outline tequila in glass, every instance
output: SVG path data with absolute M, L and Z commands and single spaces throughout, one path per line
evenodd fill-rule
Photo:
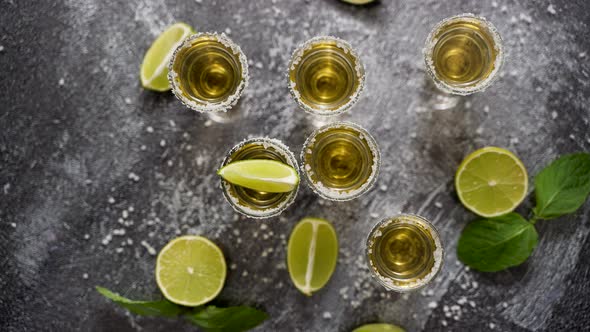
M 462 14 L 444 20 L 436 25 L 427 38 L 424 50 L 424 56 L 427 70 L 433 79 L 438 88 L 448 93 L 460 95 L 465 95 L 484 90 L 494 81 L 503 62 L 504 55 L 501 37 L 494 26 L 484 18 L 475 16 L 471 14 Z
M 350 122 L 336 122 L 317 129 L 311 134 L 306 141 L 301 152 L 302 170 L 310 186 L 317 194 L 326 199 L 338 201 L 344 201 L 353 199 L 368 191 L 376 181 L 380 165 L 380 153 L 376 141 L 367 131 L 358 125 Z
M 300 107 L 311 114 L 320 115 L 337 115 L 349 109 L 358 99 L 364 87 L 365 77 L 364 69 L 357 53 L 346 41 L 331 36 L 319 36 L 305 42 L 294 51 L 289 66 L 289 88 L 292 95 Z
M 286 209 L 295 199 L 299 186 L 290 192 L 277 193 L 263 192 L 231 184 L 221 178 L 221 186 L 225 197 L 234 210 L 250 218 L 268 218 L 278 215 Z M 286 145 L 279 140 L 262 137 L 248 139 L 238 144 L 231 149 L 223 161 L 221 167 L 236 161 L 255 159 L 267 159 L 279 161 L 292 167 L 298 171 L 298 166 L 296 158 Z
M 444 252 L 438 232 L 432 224 L 424 218 L 416 215 L 402 214 L 397 216 L 385 219 L 376 224 L 369 234 L 366 244 L 366 253 L 370 269 L 374 277 L 387 289 L 402 292 L 416 290 L 428 284 L 437 274 L 441 270 Z
M 174 52 L 169 65 L 169 79 L 173 92 L 180 101 L 188 107 L 199 112 L 224 112 L 228 110 L 237 102 L 248 82 L 248 70 L 246 57 L 238 46 L 223 34 L 209 33 L 197 33 L 187 38 Z

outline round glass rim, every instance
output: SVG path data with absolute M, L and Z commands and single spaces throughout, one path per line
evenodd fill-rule
M 235 211 L 247 217 L 254 219 L 261 219 L 270 218 L 279 215 L 291 205 L 295 201 L 299 188 L 299 183 L 296 187 L 284 200 L 280 202 L 278 206 L 273 208 L 258 210 L 251 209 L 240 204 L 237 198 L 233 197 L 229 192 L 230 184 L 220 177 L 220 185 L 225 199 Z M 265 137 L 256 137 L 246 139 L 232 147 L 226 154 L 222 161 L 220 168 L 223 167 L 231 162 L 231 155 L 247 144 L 254 143 L 258 143 L 265 147 L 271 147 L 284 156 L 290 166 L 294 168 L 297 172 L 299 177 L 301 178 L 298 165 L 297 160 L 287 145 L 277 139 Z
M 168 79 L 173 93 L 182 104 L 191 109 L 200 113 L 215 112 L 225 112 L 231 109 L 237 103 L 248 84 L 249 79 L 247 58 L 239 46 L 223 33 L 209 32 L 200 32 L 189 36 L 182 41 L 176 48 L 173 53 L 168 64 Z M 231 49 L 234 54 L 238 56 L 242 72 L 241 80 L 234 93 L 228 96 L 224 101 L 212 103 L 204 100 L 187 98 L 181 91 L 181 88 L 177 78 L 179 74 L 174 70 L 173 66 L 180 51 L 192 45 L 193 41 L 204 37 L 216 41 Z
M 301 109 L 308 113 L 325 117 L 335 116 L 344 113 L 357 103 L 364 89 L 366 78 L 366 74 L 363 63 L 357 51 L 352 47 L 350 43 L 338 37 L 327 35 L 320 35 L 312 38 L 298 45 L 296 49 L 292 53 L 287 70 L 287 75 L 288 87 L 291 95 Z M 336 109 L 326 110 L 315 108 L 305 103 L 300 96 L 299 92 L 295 90 L 296 83 L 290 79 L 290 73 L 299 62 L 305 51 L 317 44 L 326 41 L 333 42 L 346 53 L 350 53 L 356 60 L 355 72 L 358 77 L 359 83 L 358 87 L 350 97 L 349 101 Z
M 388 290 L 402 293 L 411 292 L 422 288 L 429 284 L 439 274 L 443 267 L 445 250 L 441 240 L 440 234 L 434 224 L 426 218 L 416 214 L 406 213 L 400 213 L 390 217 L 383 218 L 373 226 L 368 234 L 365 244 L 365 258 L 369 269 L 373 278 L 375 278 L 382 286 Z M 387 222 L 400 219 L 418 219 L 426 225 L 434 240 L 436 249 L 434 250 L 433 255 L 435 257 L 434 264 L 430 273 L 410 286 L 398 286 L 388 281 L 392 278 L 380 274 L 376 268 L 374 268 L 369 256 L 369 252 L 375 237 L 374 234 Z
M 355 123 L 347 121 L 338 121 L 323 126 L 315 130 L 308 136 L 303 145 L 300 156 L 301 164 L 301 173 L 303 173 L 307 183 L 314 193 L 325 199 L 333 201 L 348 201 L 359 197 L 367 192 L 374 187 L 380 171 L 381 161 L 381 154 L 377 143 L 374 137 L 365 129 L 361 126 Z M 362 134 L 373 156 L 373 162 L 372 171 L 367 181 L 358 188 L 347 192 L 334 190 L 329 188 L 323 189 L 318 187 L 311 178 L 306 168 L 306 161 L 305 159 L 306 151 L 318 135 L 328 130 L 335 128 L 351 128 Z
M 503 66 L 505 54 L 503 41 L 496 27 L 489 21 L 485 18 L 471 13 L 465 13 L 446 18 L 436 24 L 427 37 L 423 50 L 423 54 L 426 70 L 431 77 L 437 87 L 444 92 L 456 95 L 462 95 L 464 96 L 483 91 L 490 86 L 493 82 L 497 80 L 499 72 Z M 454 21 L 460 20 L 475 20 L 488 30 L 494 42 L 494 48 L 496 51 L 496 58 L 494 62 L 494 68 L 485 79 L 468 86 L 460 87 L 454 86 L 443 81 L 436 76 L 436 71 L 432 58 L 432 54 L 438 41 L 435 37 L 441 29 Z

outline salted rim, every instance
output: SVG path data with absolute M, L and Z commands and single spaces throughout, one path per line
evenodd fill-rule
M 434 225 L 425 218 L 415 214 L 406 214 L 402 213 L 394 216 L 385 218 L 375 224 L 369 233 L 367 238 L 365 252 L 366 259 L 374 278 L 387 289 L 403 293 L 413 291 L 423 287 L 430 283 L 442 269 L 444 258 L 444 249 L 438 231 Z M 409 283 L 404 283 L 403 286 L 398 284 L 389 277 L 382 275 L 371 261 L 368 254 L 372 253 L 372 248 L 376 238 L 382 235 L 380 229 L 397 222 L 416 225 L 425 226 L 431 234 L 435 244 L 435 249 L 433 253 L 434 259 L 434 263 L 429 273 L 420 279 Z
M 223 33 L 219 34 L 214 32 L 200 32 L 187 37 L 174 51 L 168 66 L 169 71 L 168 78 L 174 94 L 181 102 L 184 105 L 191 109 L 201 113 L 208 112 L 225 112 L 232 108 L 237 102 L 241 96 L 243 91 L 247 87 L 249 78 L 247 59 L 239 46 L 230 39 Z M 199 100 L 199 102 L 188 98 L 180 92 L 180 85 L 177 81 L 178 73 L 173 69 L 173 65 L 180 50 L 191 45 L 194 40 L 203 37 L 207 37 L 217 41 L 232 50 L 233 54 L 238 56 L 242 71 L 241 80 L 235 92 L 226 99 L 220 102 L 214 103 Z
M 316 36 L 304 42 L 297 47 L 293 53 L 288 66 L 287 74 L 288 86 L 290 93 L 300 107 L 305 111 L 312 114 L 324 116 L 334 116 L 343 113 L 352 107 L 358 100 L 364 88 L 366 77 L 364 66 L 356 50 L 346 41 L 337 37 L 331 36 Z M 315 45 L 326 41 L 331 42 L 336 42 L 336 46 L 341 49 L 346 53 L 349 53 L 356 59 L 355 64 L 355 69 L 359 82 L 359 84 L 356 90 L 350 97 L 349 101 L 338 108 L 330 110 L 323 110 L 314 108 L 304 102 L 301 98 L 299 92 L 295 90 L 296 82 L 292 81 L 290 77 L 290 73 L 300 61 L 305 51 L 309 50 Z
M 365 193 L 373 187 L 376 182 L 379 173 L 381 162 L 381 158 L 379 149 L 375 139 L 364 128 L 357 124 L 346 121 L 339 121 L 324 126 L 314 131 L 306 140 L 304 144 L 300 155 L 301 163 L 301 171 L 304 175 L 309 186 L 315 193 L 325 199 L 336 201 L 347 201 L 356 198 Z M 373 160 L 372 171 L 367 181 L 357 189 L 345 191 L 331 189 L 323 185 L 320 181 L 314 182 L 308 172 L 312 167 L 307 164 L 305 159 L 306 151 L 314 143 L 317 136 L 322 133 L 335 128 L 351 128 L 355 130 L 360 134 L 361 138 L 365 140 L 370 149 L 373 156 Z
M 470 13 L 465 13 L 447 18 L 441 21 L 432 29 L 427 38 L 423 50 L 424 59 L 427 71 L 432 78 L 436 86 L 443 91 L 449 93 L 463 96 L 482 91 L 491 85 L 498 77 L 498 73 L 502 66 L 504 61 L 504 51 L 503 42 L 499 33 L 494 25 L 483 17 Z M 482 25 L 489 32 L 493 39 L 494 43 L 494 48 L 496 52 L 496 58 L 494 62 L 494 68 L 487 78 L 470 86 L 462 87 L 455 87 L 437 78 L 432 55 L 434 48 L 440 38 L 434 38 L 440 31 L 445 26 L 453 22 L 466 19 L 476 21 Z
M 298 193 L 299 185 L 292 191 L 286 197 L 277 207 L 260 210 L 250 208 L 240 203 L 238 198 L 232 195 L 229 190 L 230 184 L 220 177 L 220 186 L 225 198 L 235 211 L 247 217 L 255 219 L 260 219 L 273 217 L 278 215 L 293 203 Z M 286 145 L 277 139 L 265 137 L 256 137 L 243 140 L 228 151 L 221 164 L 221 168 L 232 162 L 231 155 L 247 144 L 254 143 L 259 143 L 265 148 L 272 147 L 286 159 L 289 165 L 295 169 L 300 178 L 299 166 L 294 155 Z

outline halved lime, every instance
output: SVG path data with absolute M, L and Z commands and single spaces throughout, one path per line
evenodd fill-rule
M 395 325 L 382 323 L 376 323 L 372 324 L 367 324 L 359 327 L 353 330 L 352 332 L 404 332 L 406 331 L 402 328 Z
M 157 258 L 156 269 L 156 281 L 163 295 L 172 302 L 187 306 L 197 306 L 208 302 L 217 296 L 223 287 L 226 276 L 226 263 L 222 251 L 211 241 L 203 237 L 190 235 L 176 238 L 167 244 L 160 252 Z
M 310 296 L 314 292 L 322 288 L 329 280 L 334 271 L 336 265 L 338 253 L 338 242 L 336 232 L 330 223 L 323 219 L 307 217 L 301 220 L 295 227 L 290 236 L 288 244 L 287 262 L 289 273 L 294 284 L 303 294 Z
M 352 4 L 357 5 L 362 5 L 370 3 L 376 0 L 341 0 L 341 1 Z
M 299 182 L 299 174 L 293 167 L 278 161 L 261 159 L 246 160 L 233 162 L 221 168 L 217 173 L 225 180 L 235 185 L 259 191 L 276 193 L 285 192 L 289 192 L 295 189 Z
M 511 151 L 496 147 L 484 147 L 468 155 L 460 165 L 456 173 L 455 186 L 460 200 L 466 208 L 483 217 L 493 217 L 503 215 L 512 211 L 520 204 L 527 195 L 528 185 L 528 176 L 524 165 Z
M 169 81 L 167 77 L 168 73 L 168 66 L 174 51 L 181 42 L 190 35 L 195 33 L 193 28 L 184 23 L 176 23 L 160 34 L 147 51 L 142 62 L 140 70 L 140 78 L 142 86 L 147 89 L 158 91 L 166 91 L 170 89 Z

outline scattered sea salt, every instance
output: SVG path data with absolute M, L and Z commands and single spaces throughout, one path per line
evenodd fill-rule
M 555 9 L 551 3 L 547 8 L 547 10 L 550 14 L 555 15 L 557 13 Z
M 60 78 L 58 82 L 59 85 L 62 86 L 65 84 L 65 80 L 62 78 Z
M 323 318 L 326 319 L 331 319 L 332 317 L 331 313 L 326 311 L 326 312 L 323 313 Z
M 153 133 L 154 131 L 153 127 L 149 126 L 146 128 L 146 131 L 149 133 Z
M 113 204 L 115 203 L 115 199 L 113 197 L 109 197 L 108 199 L 108 203 Z
M 82 276 L 83 279 L 88 279 L 89 277 L 88 273 L 84 273 Z

